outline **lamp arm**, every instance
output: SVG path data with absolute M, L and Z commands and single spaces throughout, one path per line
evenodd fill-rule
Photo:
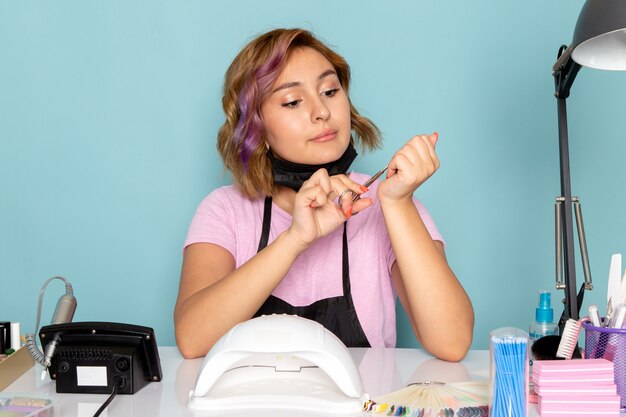
M 561 253 L 562 257 L 557 256 L 557 287 L 565 289 L 564 311 L 559 324 L 561 331 L 567 318 L 578 319 L 584 291 L 584 285 L 579 294 L 577 294 L 577 289 L 574 252 L 574 237 L 572 207 L 573 199 L 571 190 L 569 151 L 567 122 L 566 99 L 569 95 L 571 87 L 581 66 L 572 59 L 570 49 L 564 45 L 559 48 L 557 61 L 552 69 L 555 83 L 555 96 L 557 100 L 559 144 L 561 196 L 557 198 L 557 228 L 556 233 L 561 236 L 556 241 L 557 250 Z M 564 274 L 564 281 L 560 280 Z
M 557 60 L 553 67 L 553 73 L 555 84 L 555 97 L 565 99 L 569 96 L 571 87 L 581 67 L 582 66 L 574 61 L 571 56 L 572 50 L 565 45 L 562 45 L 559 49 Z

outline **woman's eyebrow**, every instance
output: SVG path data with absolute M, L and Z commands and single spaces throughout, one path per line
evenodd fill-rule
M 321 80 L 326 77 L 330 75 L 336 75 L 336 74 L 335 70 L 331 69 L 328 69 L 322 73 L 318 79 L 319 80 Z
M 302 84 L 300 81 L 292 81 L 294 82 L 290 82 L 284 83 L 278 86 L 273 90 L 271 94 L 281 90 L 290 88 L 298 86 Z M 336 75 L 336 74 L 335 70 L 331 69 L 329 69 L 325 71 L 318 77 L 318 80 L 321 80 L 331 75 Z
M 295 82 L 290 82 L 284 83 L 276 87 L 272 92 L 272 94 L 284 89 L 286 89 L 301 85 L 301 82 L 297 81 L 293 81 Z

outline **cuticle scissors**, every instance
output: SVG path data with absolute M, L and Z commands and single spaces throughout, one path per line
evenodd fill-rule
M 388 167 L 388 165 L 382 169 L 375 174 L 362 185 L 367 188 L 386 171 Z M 361 198 L 361 194 L 356 194 L 352 200 L 354 204 L 357 201 Z

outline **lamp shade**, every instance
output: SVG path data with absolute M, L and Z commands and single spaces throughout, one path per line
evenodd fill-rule
M 626 70 L 626 0 L 587 0 L 582 9 L 575 28 L 572 44 L 572 59 L 582 66 L 606 70 Z

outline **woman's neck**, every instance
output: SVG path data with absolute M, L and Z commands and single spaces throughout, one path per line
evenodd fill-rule
M 275 204 L 287 213 L 292 214 L 294 205 L 297 192 L 287 187 L 279 186 L 277 190 L 272 199 Z

